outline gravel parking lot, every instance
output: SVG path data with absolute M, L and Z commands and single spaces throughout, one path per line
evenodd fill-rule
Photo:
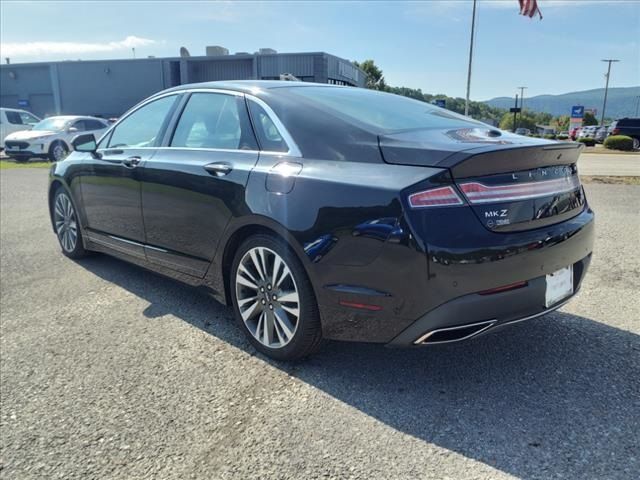
M 101 254 L 77 263 L 63 257 L 50 227 L 46 207 L 47 170 L 19 169 L 1 171 L 0 476 L 7 479 L 268 478 L 312 479 L 317 478 L 637 478 L 640 462 L 640 185 L 587 185 L 587 193 L 597 213 L 597 241 L 592 267 L 579 297 L 558 312 L 461 344 L 414 350 L 389 350 L 380 346 L 328 343 L 318 355 L 297 365 L 279 364 L 258 357 L 232 321 L 232 312 L 201 292 Z

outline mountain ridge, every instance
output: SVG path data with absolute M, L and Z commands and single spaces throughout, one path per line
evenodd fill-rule
M 601 112 L 605 88 L 598 88 L 589 90 L 570 92 L 556 95 L 546 94 L 529 97 L 525 97 L 524 105 L 526 110 L 549 113 L 555 116 L 562 115 L 569 115 L 572 106 L 581 105 L 588 109 L 596 109 L 598 119 Z M 632 87 L 610 87 L 608 94 L 606 116 L 610 118 L 635 117 L 640 94 L 640 86 Z M 515 98 L 505 97 L 497 97 L 482 102 L 493 107 L 508 109 L 514 106 Z

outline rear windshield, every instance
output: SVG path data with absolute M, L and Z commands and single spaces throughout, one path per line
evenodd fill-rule
M 291 93 L 305 98 L 322 107 L 375 128 L 390 132 L 405 130 L 427 128 L 463 128 L 486 126 L 469 118 L 424 102 L 397 95 L 352 87 L 339 88 L 335 87 L 300 87 L 288 89 Z

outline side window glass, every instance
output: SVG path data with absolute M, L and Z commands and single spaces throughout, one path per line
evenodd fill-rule
M 171 95 L 148 103 L 131 114 L 120 123 L 112 132 L 108 146 L 110 148 L 141 147 L 150 147 L 156 145 L 159 140 L 158 136 L 167 116 L 176 100 L 177 96 Z
M 92 120 L 88 119 L 90 120 L 85 120 L 85 124 L 86 130 L 91 131 L 98 130 L 106 128 L 106 126 L 99 121 L 95 120 Z
M 226 149 L 245 149 L 256 150 L 257 146 L 249 123 L 243 97 L 216 93 L 194 93 L 190 97 L 181 115 L 173 136 L 170 146 L 175 147 Z
M 85 131 L 86 130 L 85 125 L 85 121 L 83 120 L 78 120 L 71 125 L 71 127 L 75 128 L 79 132 Z
M 249 107 L 260 146 L 263 151 L 287 152 L 289 149 L 273 121 L 262 107 L 254 101 L 249 101 Z
M 21 117 L 19 113 L 14 111 L 5 111 L 8 123 L 12 124 L 16 124 L 18 125 L 23 124 L 22 118 Z
M 26 112 L 20 112 L 20 116 L 23 124 L 29 124 L 33 125 L 39 122 L 39 120 L 34 116 Z

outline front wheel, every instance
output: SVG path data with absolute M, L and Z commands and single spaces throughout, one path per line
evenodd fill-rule
M 265 355 L 278 360 L 292 360 L 308 356 L 319 348 L 322 337 L 318 308 L 310 281 L 301 263 L 288 246 L 281 240 L 269 235 L 259 234 L 248 238 L 240 247 L 236 253 L 230 275 L 231 291 L 236 319 L 254 347 Z
M 57 141 L 52 143 L 49 149 L 48 157 L 51 162 L 55 162 L 62 161 L 68 155 L 69 151 L 65 143 L 61 141 Z
M 73 259 L 84 257 L 87 253 L 83 246 L 77 214 L 73 203 L 68 193 L 63 188 L 59 188 L 55 194 L 53 206 L 53 215 L 55 230 L 58 240 L 64 255 Z

